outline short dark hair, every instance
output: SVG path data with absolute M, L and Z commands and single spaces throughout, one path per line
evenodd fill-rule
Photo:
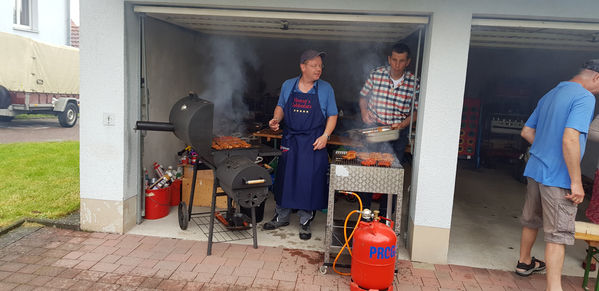
M 591 70 L 599 73 L 599 59 L 593 59 L 586 61 L 581 68 Z
M 403 53 L 407 53 L 408 60 L 411 56 L 410 48 L 406 45 L 407 44 L 400 42 L 396 42 L 392 47 L 390 53 L 389 51 L 389 56 L 391 56 L 393 52 L 395 52 L 399 54 Z

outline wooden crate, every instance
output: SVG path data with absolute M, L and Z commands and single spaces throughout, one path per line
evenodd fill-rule
M 208 169 L 209 170 L 198 170 L 196 180 L 193 206 L 211 206 L 212 192 L 213 184 L 214 180 L 213 171 Z M 184 175 L 182 181 L 182 201 L 186 202 L 189 206 L 190 195 L 193 173 L 193 166 L 185 166 L 184 171 Z M 216 200 L 216 208 L 227 208 L 227 196 L 219 196 Z M 216 191 L 221 192 L 223 191 L 219 186 Z

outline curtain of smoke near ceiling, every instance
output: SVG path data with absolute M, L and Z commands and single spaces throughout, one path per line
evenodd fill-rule
M 206 80 L 207 89 L 202 93 L 200 97 L 211 101 L 215 104 L 215 117 L 214 130 L 215 134 L 220 135 L 228 134 L 245 131 L 244 126 L 244 119 L 249 118 L 249 111 L 247 106 L 243 101 L 243 96 L 247 83 L 246 76 L 248 69 L 256 69 L 259 63 L 254 49 L 241 39 L 235 39 L 217 36 L 213 36 L 206 39 L 203 43 L 204 47 L 207 51 L 208 71 L 205 71 L 201 74 Z
M 205 84 L 205 89 L 200 92 L 200 97 L 215 102 L 215 113 L 214 134 L 219 135 L 246 134 L 246 122 L 256 121 L 244 100 L 248 91 L 248 86 L 257 86 L 249 83 L 265 77 L 271 94 L 278 96 L 281 83 L 286 79 L 299 75 L 299 67 L 296 61 L 301 51 L 308 48 L 323 49 L 328 52 L 325 62 L 326 66 L 321 79 L 331 83 L 335 91 L 338 106 L 344 103 L 355 103 L 356 108 L 360 89 L 369 72 L 377 66 L 386 65 L 386 53 L 391 43 L 375 42 L 334 41 L 291 39 L 278 39 L 202 34 L 197 44 L 205 57 L 207 69 L 198 72 L 197 79 Z M 276 74 L 268 71 L 269 76 L 252 76 L 272 69 L 277 70 Z M 261 112 L 267 116 L 272 113 L 273 107 Z M 353 112 L 355 108 L 346 108 L 346 110 Z

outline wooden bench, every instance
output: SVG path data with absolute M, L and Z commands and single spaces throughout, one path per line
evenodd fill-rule
M 588 285 L 591 263 L 593 256 L 597 261 L 599 258 L 595 256 L 599 254 L 599 224 L 595 224 L 587 222 L 575 221 L 575 239 L 583 240 L 588 244 L 586 260 L 586 266 L 582 286 L 584 290 L 589 290 Z M 599 285 L 596 280 L 595 287 L 595 291 L 599 291 Z M 598 272 L 598 278 L 599 276 L 599 270 Z

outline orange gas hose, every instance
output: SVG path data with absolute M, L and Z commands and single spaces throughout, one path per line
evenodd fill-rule
M 360 206 L 360 210 L 359 211 L 355 210 L 351 211 L 346 217 L 344 224 L 344 234 L 345 242 L 343 246 L 339 252 L 338 253 L 333 263 L 333 270 L 340 275 L 349 276 L 352 274 L 350 273 L 343 273 L 336 270 L 336 263 L 341 254 L 346 247 L 347 247 L 349 254 L 350 252 L 350 256 L 352 255 L 351 251 L 348 245 L 349 241 L 353 236 L 356 229 L 361 219 L 362 214 L 361 213 L 363 209 L 361 208 L 363 207 L 362 202 L 360 198 L 356 193 L 352 192 L 348 192 L 340 191 L 340 192 L 348 194 L 351 194 L 357 197 Z M 359 216 L 355 226 L 352 231 L 348 239 L 347 235 L 347 225 L 348 221 L 352 214 L 354 214 L 355 213 L 359 213 Z

